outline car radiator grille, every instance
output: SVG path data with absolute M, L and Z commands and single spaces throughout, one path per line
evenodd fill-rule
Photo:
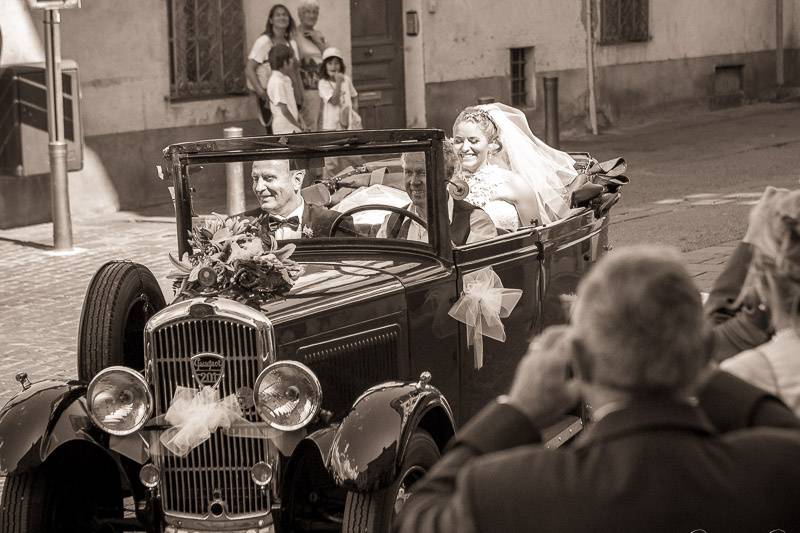
M 332 412 L 337 417 L 346 413 L 356 398 L 369 387 L 388 380 L 398 379 L 398 350 L 399 326 L 392 325 L 356 335 L 333 340 L 299 349 L 296 357 L 313 371 L 321 382 L 323 393 L 323 408 Z
M 250 477 L 250 467 L 258 461 L 269 461 L 269 441 L 262 439 L 231 437 L 218 430 L 207 441 L 195 448 L 186 457 L 178 457 L 165 451 L 162 461 L 162 500 L 164 511 L 204 516 L 208 514 L 210 503 L 215 500 L 223 500 L 227 516 L 267 513 L 270 509 L 268 492 L 256 488 Z M 224 375 L 220 384 L 220 398 L 234 393 L 243 386 L 252 388 L 260 370 L 256 329 L 235 321 L 217 318 L 185 320 L 154 330 L 151 341 L 151 358 L 156 386 L 156 414 L 165 414 L 169 406 L 177 386 L 199 388 L 191 373 L 190 358 L 197 353 L 210 352 L 222 355 L 226 358 Z M 253 422 L 261 421 L 254 411 L 245 413 L 245 418 Z

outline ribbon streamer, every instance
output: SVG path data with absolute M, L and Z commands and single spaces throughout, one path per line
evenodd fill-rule
M 178 386 L 175 391 L 172 401 L 164 419 L 173 426 L 162 433 L 159 440 L 169 451 L 178 456 L 185 457 L 190 451 L 210 438 L 211 434 L 220 428 L 227 429 L 236 423 L 246 425 L 251 424 L 242 417 L 242 411 L 235 394 L 231 394 L 220 400 L 218 391 L 212 387 L 206 386 L 199 390 Z
M 506 338 L 504 327 L 500 319 L 508 317 L 520 299 L 523 291 L 519 289 L 507 289 L 503 287 L 501 279 L 489 266 L 471 273 L 464 275 L 462 295 L 449 311 L 449 315 L 467 325 L 467 340 L 468 346 L 474 344 L 475 348 L 475 368 L 480 369 L 483 365 L 483 336 L 487 336 L 504 343 Z

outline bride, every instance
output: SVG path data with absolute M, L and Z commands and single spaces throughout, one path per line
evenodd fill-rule
M 548 224 L 564 217 L 569 209 L 570 188 L 577 175 L 572 157 L 545 144 L 531 132 L 524 114 L 520 110 L 498 103 L 465 108 L 458 116 L 453 127 L 454 145 L 460 156 L 462 175 L 469 185 L 470 193 L 464 200 L 487 211 L 497 227 L 508 230 L 532 224 Z

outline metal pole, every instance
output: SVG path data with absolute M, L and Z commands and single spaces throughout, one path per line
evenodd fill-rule
M 783 20 L 783 0 L 776 0 L 775 7 L 776 5 L 776 74 L 777 94 L 779 98 L 784 84 L 784 43 Z
M 244 182 L 244 166 L 243 162 L 226 163 L 227 201 L 227 214 L 230 215 L 242 213 L 246 210 L 245 205 Z M 234 138 L 243 136 L 243 129 L 240 127 L 228 127 L 224 129 L 224 138 Z
M 545 103 L 545 140 L 547 144 L 555 148 L 560 148 L 560 136 L 558 106 L 558 77 L 544 77 Z
M 67 147 L 64 137 L 63 102 L 60 39 L 60 10 L 46 10 L 44 18 L 46 53 L 46 80 L 48 100 L 48 117 L 49 155 L 51 175 L 51 206 L 53 226 L 54 249 L 59 251 L 70 250 L 73 245 L 69 198 L 67 164 Z
M 593 27 L 592 13 L 593 7 L 593 0 L 586 0 L 587 25 L 586 34 L 587 79 L 589 94 L 589 107 L 590 123 L 593 135 L 598 135 L 597 114 L 594 69 L 594 50 Z

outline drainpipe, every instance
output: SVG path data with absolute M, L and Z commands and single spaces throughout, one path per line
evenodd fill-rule
M 783 16 L 783 0 L 775 0 L 776 20 L 776 82 L 777 88 L 775 97 L 780 98 L 784 83 L 784 47 Z
M 594 68 L 594 49 L 593 26 L 592 14 L 593 0 L 586 0 L 586 51 L 587 73 L 587 79 L 589 94 L 589 108 L 590 122 L 593 135 L 598 135 L 595 85 Z

